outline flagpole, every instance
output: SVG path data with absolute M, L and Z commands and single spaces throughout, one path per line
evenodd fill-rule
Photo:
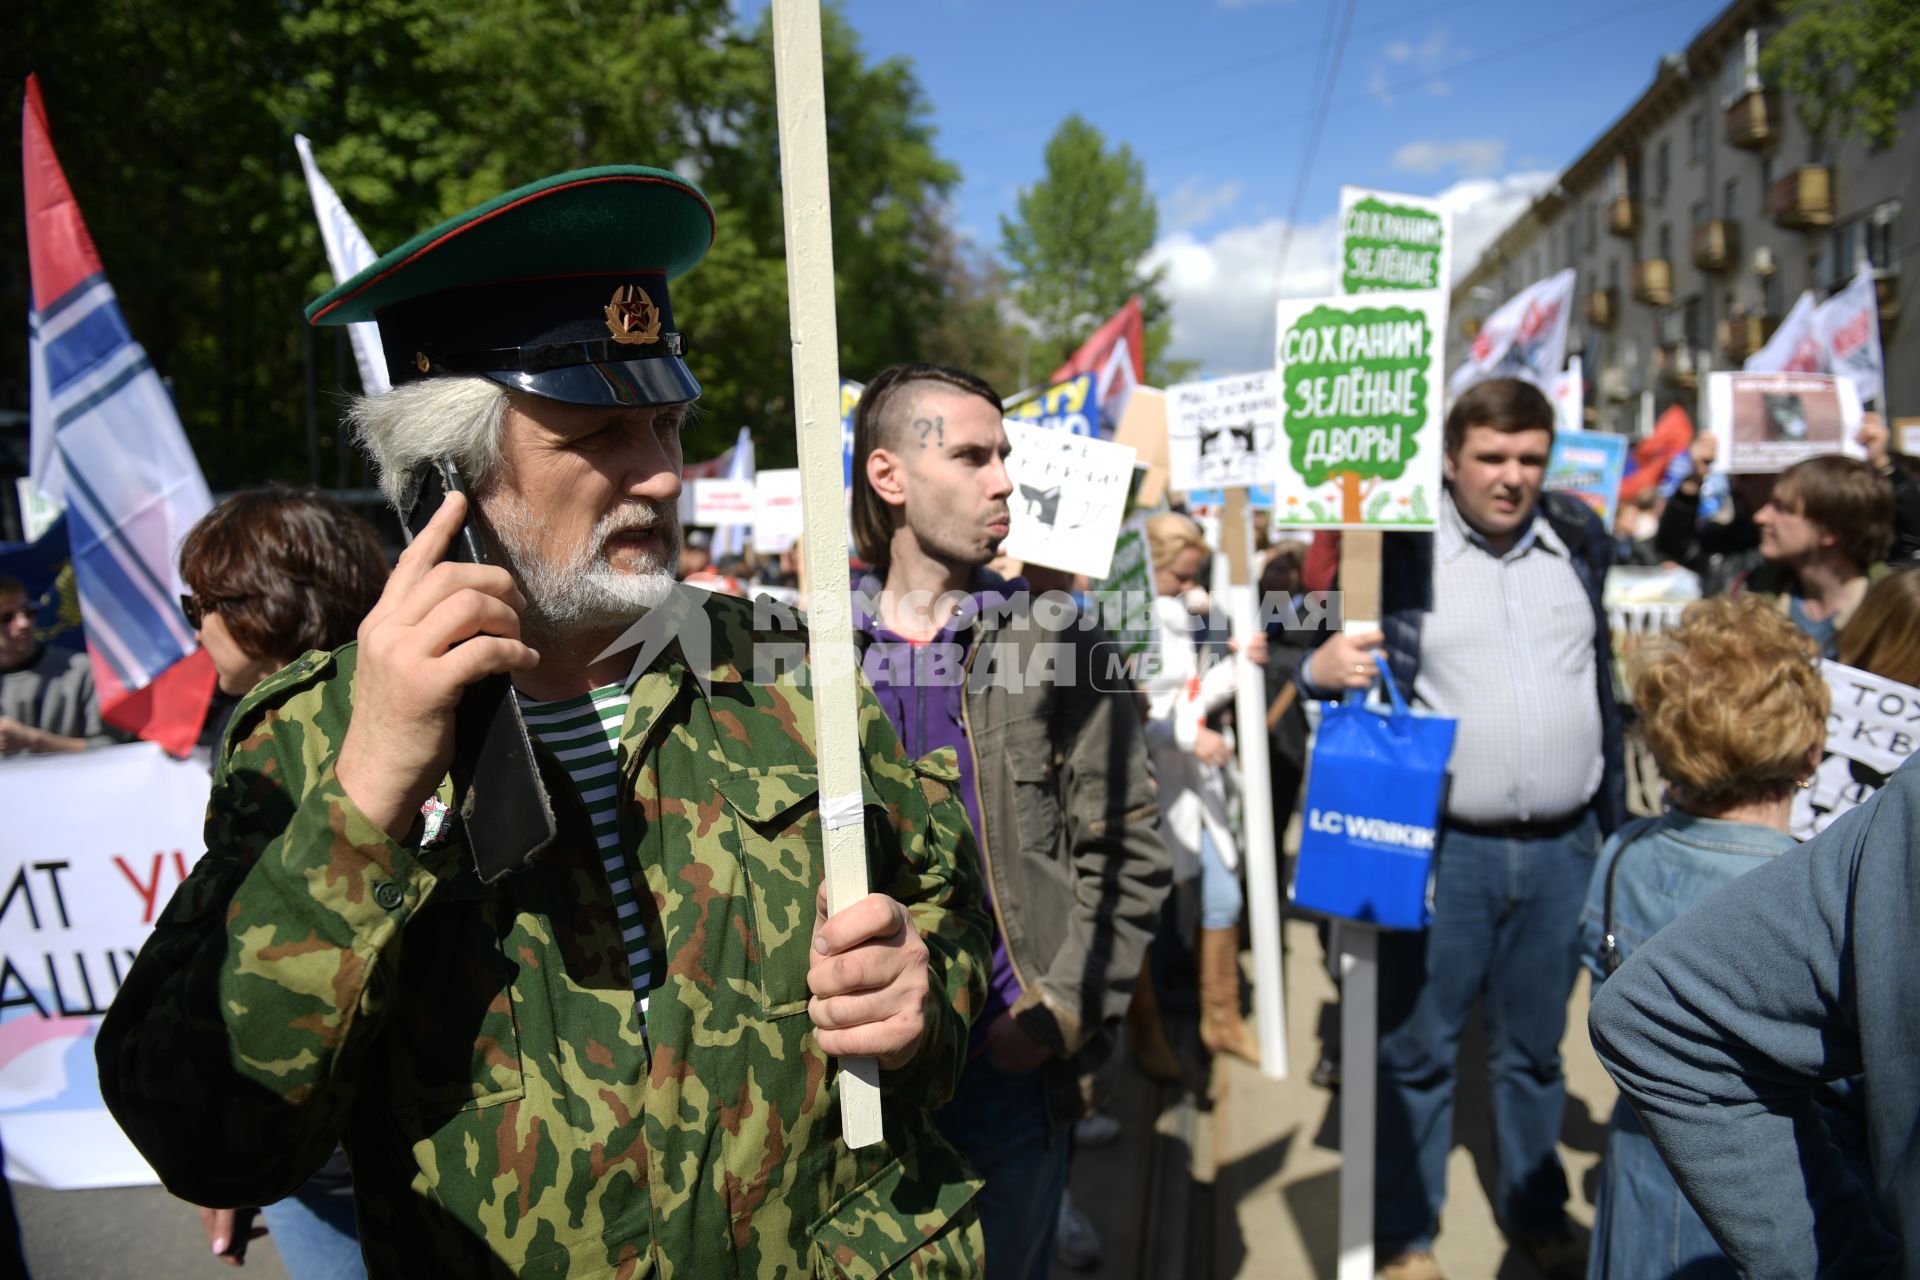
M 809 651 L 829 913 L 837 912 L 868 893 L 858 722 L 858 696 L 845 525 L 839 380 L 819 0 L 772 0 L 776 86 L 803 513 L 806 580 L 810 586 Z M 872 1058 L 841 1059 L 839 1099 L 844 1139 L 853 1149 L 881 1141 L 883 1134 L 877 1061 Z

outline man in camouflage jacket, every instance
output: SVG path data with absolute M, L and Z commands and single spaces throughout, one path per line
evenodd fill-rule
M 927 1117 L 953 1090 L 985 979 L 986 922 L 951 757 L 910 764 L 870 693 L 860 709 L 872 894 L 826 918 L 811 700 L 801 667 L 763 662 L 769 641 L 791 656 L 794 630 L 760 631 L 751 604 L 666 594 L 680 612 L 670 634 L 578 592 L 584 579 L 620 593 L 675 560 L 680 427 L 691 376 L 561 332 L 524 332 L 553 289 L 601 307 L 608 285 L 575 269 L 555 242 L 538 280 L 459 294 L 428 326 L 415 297 L 376 311 L 389 352 L 419 349 L 417 378 L 395 357 L 396 390 L 361 406 L 361 426 L 390 488 L 419 436 L 478 403 L 482 445 L 452 449 L 506 568 L 441 562 L 468 507 L 452 496 L 406 550 L 355 646 L 305 657 L 260 685 L 236 711 L 213 786 L 206 855 L 165 911 L 103 1026 L 97 1050 L 107 1104 L 173 1192 L 204 1206 L 259 1204 L 289 1193 L 342 1142 L 351 1160 L 363 1248 L 373 1275 L 615 1277 L 975 1275 L 980 1251 L 971 1177 Z M 586 798 L 555 754 L 536 746 L 559 835 L 533 862 L 489 885 L 479 880 L 447 781 L 454 705 L 472 680 L 502 671 L 529 696 L 551 701 L 611 686 L 624 689 L 611 794 L 653 961 L 643 1002 Z M 552 236 L 613 235 L 705 199 L 672 175 L 628 168 L 584 171 L 511 193 L 400 248 L 328 298 L 386 284 L 481 226 L 538 239 L 526 212 L 553 198 L 571 204 Z M 857 1151 L 842 1143 L 835 1057 L 879 1058 L 887 1140 Z M 528 374 L 458 377 L 462 343 L 496 362 L 542 347 Z M 647 324 L 669 320 L 663 279 L 642 275 Z M 491 268 L 497 244 L 437 278 Z M 543 369 L 556 347 L 600 361 Z M 593 378 L 627 398 L 589 401 Z

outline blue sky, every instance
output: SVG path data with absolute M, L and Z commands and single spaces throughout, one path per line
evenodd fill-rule
M 1679 49 L 1721 9 L 1720 0 L 1624 0 L 1574 4 L 1519 0 L 1357 0 L 1282 283 L 1273 276 L 1311 131 L 1310 98 L 1326 28 L 1345 11 L 1339 0 L 851 0 L 844 7 L 870 58 L 909 58 L 932 103 L 939 148 L 964 174 L 955 200 L 957 224 L 985 246 L 998 247 L 1000 214 L 1012 212 L 1018 191 L 1041 176 L 1044 145 L 1064 115 L 1077 111 L 1142 158 L 1162 219 L 1155 260 L 1166 264 L 1175 305 L 1175 350 L 1220 373 L 1263 365 L 1273 297 L 1331 291 L 1332 220 L 1343 181 L 1445 198 L 1456 212 L 1458 269 L 1648 86 L 1661 53 Z

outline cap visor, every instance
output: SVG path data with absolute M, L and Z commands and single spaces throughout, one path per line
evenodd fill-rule
M 682 360 L 672 356 L 625 362 L 588 363 L 535 372 L 511 370 L 487 372 L 484 376 L 509 389 L 573 404 L 639 406 L 681 404 L 697 399 L 702 389 Z

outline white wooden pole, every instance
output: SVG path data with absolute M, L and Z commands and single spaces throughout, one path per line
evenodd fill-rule
M 837 912 L 868 893 L 857 712 L 858 691 L 846 546 L 835 304 L 819 0 L 771 0 L 799 458 L 802 486 L 806 579 L 810 586 L 809 653 L 829 912 Z M 864 1147 L 884 1138 L 876 1060 L 850 1057 L 841 1061 L 839 1096 L 844 1138 L 850 1148 Z
M 1360 924 L 1342 923 L 1336 926 L 1341 976 L 1341 1040 L 1340 1125 L 1342 1160 L 1339 1188 L 1339 1241 L 1338 1280 L 1372 1280 L 1374 1273 L 1374 1225 L 1378 1003 L 1378 931 Z M 1378 530 L 1349 531 L 1342 536 L 1340 575 L 1343 629 L 1351 634 L 1379 629 L 1382 535 Z
M 1263 1075 L 1284 1080 L 1288 1070 L 1277 855 L 1273 816 L 1264 669 L 1246 656 L 1245 643 L 1259 628 L 1249 509 L 1244 488 L 1228 489 L 1221 533 L 1229 570 L 1228 617 L 1240 645 L 1235 701 L 1235 723 L 1242 782 L 1243 850 L 1247 871 L 1247 904 L 1254 954 L 1253 996 Z

